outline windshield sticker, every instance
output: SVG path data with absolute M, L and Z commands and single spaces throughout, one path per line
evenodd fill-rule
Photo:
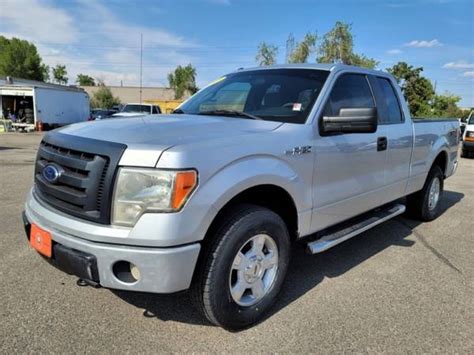
M 302 108 L 302 104 L 300 103 L 293 103 L 293 111 L 301 111 Z

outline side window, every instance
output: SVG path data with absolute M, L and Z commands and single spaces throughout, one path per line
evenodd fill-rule
M 366 77 L 365 75 L 359 74 L 345 74 L 338 78 L 332 90 L 328 101 L 324 110 L 324 116 L 338 116 L 341 108 L 370 108 L 375 107 L 374 99 Z
M 402 116 L 400 106 L 394 89 L 390 81 L 385 78 L 377 77 L 377 81 L 379 85 L 381 91 L 382 99 L 384 102 L 387 110 L 386 113 L 387 117 L 382 118 L 383 122 L 390 123 L 388 124 L 402 123 Z

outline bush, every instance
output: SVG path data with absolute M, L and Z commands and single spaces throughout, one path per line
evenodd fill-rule
M 98 90 L 94 93 L 92 98 L 91 101 L 91 107 L 96 108 L 102 108 L 107 109 L 111 108 L 116 105 L 118 105 L 121 103 L 119 99 L 119 98 L 113 96 L 111 89 L 104 85 L 106 84 L 101 84 Z

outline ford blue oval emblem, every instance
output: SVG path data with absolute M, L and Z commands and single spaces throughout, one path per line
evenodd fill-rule
M 42 175 L 46 181 L 53 184 L 57 182 L 61 175 L 63 171 L 63 169 L 53 164 L 49 164 L 44 167 L 42 171 Z

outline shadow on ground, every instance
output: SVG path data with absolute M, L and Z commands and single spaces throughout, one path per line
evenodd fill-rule
M 416 241 L 406 239 L 421 222 L 415 221 L 402 216 L 394 219 L 378 226 L 319 255 L 309 255 L 304 252 L 304 245 L 298 244 L 293 245 L 292 259 L 284 286 L 277 302 L 266 318 L 271 316 L 297 299 L 316 286 L 326 277 L 338 277 L 385 249 L 393 245 L 411 247 Z M 210 325 L 193 306 L 190 295 L 186 292 L 169 295 L 161 295 L 120 291 L 111 291 L 125 301 L 139 308 L 144 309 L 144 316 L 152 318 L 156 317 L 164 321 L 171 320 L 191 324 Z M 441 215 L 463 199 L 464 194 L 452 191 L 445 191 L 441 204 Z

